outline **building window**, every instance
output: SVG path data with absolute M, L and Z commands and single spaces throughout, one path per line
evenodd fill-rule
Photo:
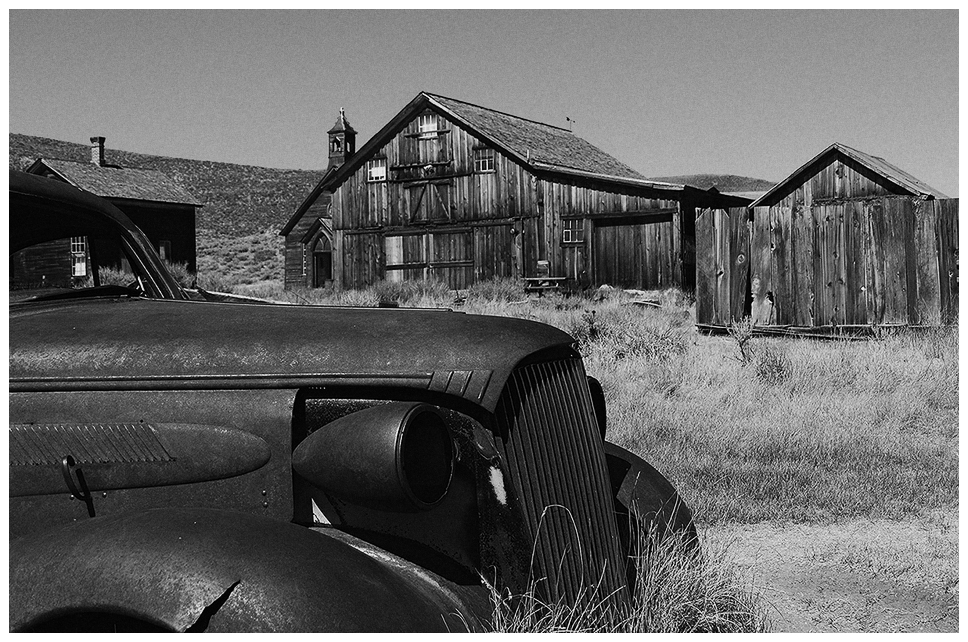
M 483 173 L 495 171 L 495 153 L 493 149 L 487 148 L 476 148 L 474 151 L 474 173 Z
M 376 158 L 367 162 L 367 182 L 382 182 L 387 180 L 387 162 L 386 158 Z
M 438 127 L 437 116 L 434 114 L 424 114 L 419 116 L 418 121 L 418 126 L 419 138 L 423 139 L 428 138 L 433 138 L 437 137 L 438 131 Z
M 70 242 L 70 248 L 72 260 L 72 276 L 77 277 L 83 277 L 87 276 L 87 241 L 86 237 L 71 237 Z
M 306 276 L 308 267 L 308 247 L 306 244 L 302 244 L 302 257 L 301 276 Z
M 171 242 L 168 240 L 160 240 L 158 244 L 158 251 L 159 257 L 163 260 L 171 262 Z
M 566 244 L 579 244 L 584 242 L 584 221 L 581 219 L 565 219 L 563 222 L 562 242 Z

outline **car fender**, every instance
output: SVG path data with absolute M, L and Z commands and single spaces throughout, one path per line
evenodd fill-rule
M 230 511 L 186 508 L 161 509 L 90 519 L 10 542 L 10 630 L 29 630 L 49 620 L 77 613 L 113 614 L 176 631 L 448 631 L 476 629 L 474 611 L 452 590 L 442 590 L 443 581 L 422 569 L 411 573 L 399 557 L 391 564 L 350 544 L 348 536 L 333 537 L 294 524 Z
M 684 532 L 687 541 L 695 541 L 695 529 L 691 510 L 680 497 L 671 483 L 657 470 L 638 456 L 610 442 L 605 442 L 604 447 L 617 516 L 625 550 L 629 550 L 629 539 L 634 518 L 642 529 L 660 536 L 666 532 Z

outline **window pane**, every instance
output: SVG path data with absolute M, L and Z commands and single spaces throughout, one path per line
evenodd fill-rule
M 385 181 L 387 177 L 386 164 L 386 159 L 375 159 L 368 162 L 368 176 L 367 180 L 371 182 Z
M 479 148 L 474 150 L 474 172 L 485 172 L 494 171 L 494 150 L 492 149 Z

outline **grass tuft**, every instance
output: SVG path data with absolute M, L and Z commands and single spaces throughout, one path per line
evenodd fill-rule
M 686 544 L 686 533 L 666 533 L 661 538 L 642 530 L 637 533 L 633 557 L 635 580 L 627 602 L 622 603 L 590 586 L 573 603 L 548 602 L 538 597 L 540 587 L 533 585 L 522 595 L 512 595 L 487 583 L 494 611 L 487 630 L 508 633 L 548 633 L 557 632 L 628 633 L 763 632 L 768 629 L 767 606 L 759 594 L 741 580 L 729 564 L 723 546 L 707 551 L 701 546 Z

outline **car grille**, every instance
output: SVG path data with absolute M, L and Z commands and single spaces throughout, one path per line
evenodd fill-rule
M 574 603 L 579 597 L 597 599 L 625 599 L 624 562 L 621 558 L 618 535 L 602 443 L 582 362 L 576 358 L 524 366 L 513 373 L 498 405 L 497 414 L 502 434 L 497 443 L 513 487 L 523 504 L 529 537 L 534 546 L 531 562 L 531 575 L 533 580 L 545 579 L 535 587 L 546 598 Z

